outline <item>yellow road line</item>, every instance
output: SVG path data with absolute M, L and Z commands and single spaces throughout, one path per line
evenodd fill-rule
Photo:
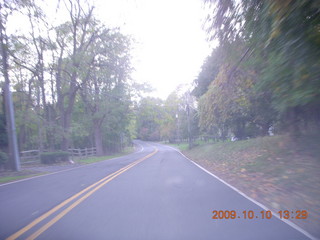
M 139 159 L 132 163 L 126 166 L 107 176 L 93 184 L 76 194 L 66 200 L 39 217 L 29 224 L 12 235 L 7 238 L 6 240 L 13 240 L 19 237 L 23 234 L 31 229 L 36 225 L 41 222 L 48 217 L 81 195 L 93 188 L 94 188 L 94 189 L 79 199 L 74 203 L 66 209 L 59 214 L 53 219 L 28 238 L 29 239 L 34 239 L 56 222 L 60 219 L 72 209 L 104 185 L 116 177 L 129 169 L 144 160 L 154 155 L 158 150 L 156 149 L 155 151 L 140 159 Z M 55 219 L 57 219 L 44 230 L 37 235 L 36 237 L 32 238 L 31 237 L 37 233 L 44 227 L 53 221 Z M 99 186 L 95 188 L 94 187 L 99 184 L 101 184 Z M 57 217 L 61 215 L 61 216 L 62 217 L 58 218 Z M 69 207 L 74 206 L 71 208 Z M 65 210 L 70 209 L 67 211 Z
M 89 190 L 101 182 L 107 179 L 112 176 L 118 172 L 122 170 L 122 169 L 121 169 L 111 174 L 100 180 L 74 195 L 58 205 L 47 212 L 41 216 L 36 219 L 32 222 L 14 234 L 7 238 L 7 240 L 12 240 L 17 238 L 36 225 L 57 211 L 76 198 Z M 127 166 L 123 168 L 124 169 L 125 168 L 129 166 Z

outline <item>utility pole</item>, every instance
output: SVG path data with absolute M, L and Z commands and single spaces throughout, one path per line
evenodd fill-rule
M 11 160 L 13 160 L 12 166 L 15 171 L 20 171 L 20 159 L 18 149 L 14 116 L 14 111 L 11 93 L 10 90 L 10 83 L 8 71 L 8 61 L 7 48 L 8 46 L 5 31 L 4 21 L 2 13 L 0 11 L 0 46 L 2 61 L 2 73 L 5 80 L 4 88 L 5 108 L 6 122 L 7 128 L 7 132 L 9 143 L 9 155 Z M 2 5 L 0 3 L 0 10 L 2 9 Z
M 20 171 L 20 158 L 18 150 L 18 146 L 17 141 L 15 124 L 14 117 L 14 112 L 11 93 L 10 90 L 10 85 L 6 82 L 5 84 L 4 91 L 6 119 L 7 131 L 9 147 L 9 153 L 10 159 L 14 160 L 13 161 L 11 165 L 15 171 Z

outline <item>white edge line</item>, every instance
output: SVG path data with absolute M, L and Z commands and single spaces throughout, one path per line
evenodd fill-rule
M 83 166 L 74 167 L 67 169 L 62 170 L 50 173 L 46 173 L 44 174 L 23 179 L 10 182 L 6 183 L 0 184 L 0 187 L 12 184 L 21 182 L 26 181 L 37 178 L 51 175 L 56 174 L 73 170 L 81 168 L 90 166 L 101 163 L 105 161 L 108 161 L 118 159 L 124 156 L 119 156 L 121 157 L 117 157 L 100 161 L 93 163 L 82 165 Z M 139 151 L 128 154 L 128 155 L 138 153 L 142 152 L 144 149 L 142 145 L 138 143 L 135 143 L 141 147 L 141 148 Z M 128 156 L 127 155 L 123 155 L 126 156 Z
M 271 211 L 273 215 L 277 217 L 280 220 L 284 222 L 296 230 L 303 234 L 309 238 L 313 240 L 318 240 L 318 239 L 294 223 L 286 219 L 281 219 L 278 214 L 271 210 L 261 203 L 253 199 L 247 195 L 228 183 L 220 178 L 201 166 L 190 159 L 186 156 L 179 150 L 173 147 L 165 145 L 166 146 L 176 151 L 182 155 L 182 156 L 201 169 L 218 180 L 226 185 L 244 197 L 257 205 L 266 211 Z

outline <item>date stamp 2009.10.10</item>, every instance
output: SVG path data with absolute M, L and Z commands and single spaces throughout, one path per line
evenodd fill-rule
M 251 210 L 238 211 L 232 210 L 213 210 L 212 213 L 212 219 L 265 219 L 270 219 L 274 216 L 273 215 L 272 211 L 268 210 L 264 210 L 259 212 L 255 212 Z M 277 216 L 281 219 L 307 219 L 308 217 L 308 211 L 304 210 L 296 210 L 292 211 L 288 210 L 281 210 L 277 212 L 276 211 Z

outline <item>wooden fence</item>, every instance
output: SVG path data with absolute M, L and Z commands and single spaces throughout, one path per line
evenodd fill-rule
M 72 158 L 76 157 L 80 158 L 96 156 L 97 152 L 95 147 L 91 148 L 77 149 L 69 149 L 68 151 L 70 155 Z
M 21 164 L 35 163 L 39 163 L 40 161 L 40 151 L 38 150 L 27 150 L 29 151 L 24 151 L 20 152 L 20 158 Z
M 39 150 L 27 150 L 29 151 L 24 151 L 20 152 L 20 158 L 21 164 L 38 163 L 40 163 L 41 162 L 40 157 L 41 151 Z M 78 158 L 82 158 L 96 156 L 96 149 L 94 146 L 93 148 L 75 149 L 68 149 L 69 155 L 71 159 Z M 48 152 L 48 150 L 44 150 L 41 152 Z

